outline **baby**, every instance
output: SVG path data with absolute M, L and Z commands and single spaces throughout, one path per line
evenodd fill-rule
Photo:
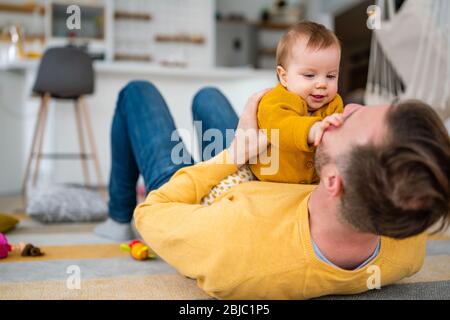
M 340 43 L 335 34 L 322 25 L 311 22 L 301 22 L 287 31 L 278 43 L 276 57 L 279 84 L 265 95 L 259 104 L 257 117 L 259 128 L 266 129 L 269 142 L 268 154 L 278 153 L 278 170 L 272 174 L 264 174 L 273 163 L 265 164 L 259 161 L 255 164 L 244 166 L 237 172 L 224 179 L 211 190 L 210 194 L 202 199 L 202 204 L 209 205 L 222 194 L 234 185 L 247 181 L 256 180 L 274 182 L 310 184 L 318 183 L 319 179 L 315 171 L 313 162 L 315 148 L 320 143 L 323 133 L 330 125 L 339 126 L 343 121 L 343 101 L 337 93 L 341 50 Z M 279 133 L 277 138 L 272 139 L 272 129 Z

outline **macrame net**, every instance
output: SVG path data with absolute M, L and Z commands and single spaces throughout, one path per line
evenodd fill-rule
M 391 103 L 397 99 L 419 99 L 429 104 L 445 118 L 450 117 L 450 0 L 407 0 L 397 13 L 395 12 L 394 0 L 377 0 L 382 16 L 381 28 L 373 31 L 368 79 L 365 96 L 365 104 L 372 105 Z

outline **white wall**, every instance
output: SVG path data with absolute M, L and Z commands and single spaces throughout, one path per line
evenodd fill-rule
M 116 9 L 126 11 L 148 13 L 152 16 L 151 21 L 138 21 L 114 19 L 114 45 L 116 52 L 141 55 L 146 54 L 151 55 L 153 63 L 158 64 L 163 60 L 185 62 L 191 67 L 210 67 L 214 65 L 215 40 L 214 27 L 215 21 L 214 16 L 215 2 L 210 0 L 113 0 Z M 203 44 L 180 43 L 162 43 L 154 40 L 156 35 L 172 35 L 184 33 L 195 35 L 201 35 L 205 40 Z

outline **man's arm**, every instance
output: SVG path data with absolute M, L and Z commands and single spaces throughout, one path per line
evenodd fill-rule
M 216 287 L 214 280 L 210 277 L 211 267 L 211 259 L 223 244 L 221 229 L 227 223 L 232 223 L 228 220 L 232 217 L 233 206 L 228 202 L 223 202 L 208 206 L 199 205 L 201 198 L 207 194 L 212 186 L 216 185 L 221 179 L 236 171 L 238 167 L 234 164 L 227 164 L 229 154 L 225 150 L 211 160 L 181 169 L 165 184 L 160 188 L 151 192 L 143 203 L 136 208 L 134 215 L 136 228 L 144 239 L 157 254 L 183 274 L 189 277 L 196 278 L 201 282 L 207 278 L 212 284 L 207 283 L 202 285 L 208 287 Z

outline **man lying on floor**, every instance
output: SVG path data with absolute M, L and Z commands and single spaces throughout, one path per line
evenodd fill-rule
M 129 207 L 135 195 L 132 190 L 140 171 L 150 192 L 145 201 L 134 210 L 135 225 L 144 239 L 158 255 L 185 276 L 196 279 L 200 288 L 213 297 L 224 299 L 302 299 L 334 294 L 355 294 L 372 289 L 371 277 L 377 273 L 382 286 L 412 275 L 420 270 L 425 256 L 426 230 L 437 223 L 442 229 L 450 222 L 450 140 L 447 132 L 435 112 L 423 103 L 411 101 L 390 106 L 366 107 L 351 104 L 345 108 L 343 125 L 326 131 L 316 153 L 316 167 L 321 179 L 318 186 L 252 181 L 236 185 L 209 206 L 200 205 L 200 201 L 213 187 L 266 147 L 264 139 L 249 142 L 244 148 L 238 146 L 243 130 L 237 130 L 235 139 L 227 149 L 208 160 L 192 166 L 172 163 L 171 154 L 174 146 L 169 135 L 175 128 L 166 104 L 155 87 L 145 82 L 133 82 L 121 91 L 112 130 L 113 158 L 110 187 L 111 197 L 110 218 L 118 223 L 132 220 L 124 216 L 126 199 Z M 194 119 L 203 121 L 204 128 L 235 128 L 231 120 L 232 108 L 222 94 L 214 89 L 204 89 L 195 96 L 193 107 Z M 249 100 L 238 124 L 238 129 L 257 130 L 256 112 L 261 92 Z

